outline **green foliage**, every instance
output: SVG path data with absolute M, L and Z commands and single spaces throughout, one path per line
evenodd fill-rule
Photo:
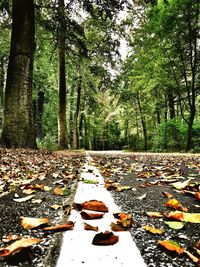
M 153 134 L 153 145 L 152 149 L 154 150 L 163 151 L 180 151 L 184 146 L 186 142 L 187 124 L 179 120 L 173 119 L 172 120 L 168 120 L 162 123 L 158 126 L 156 130 Z
M 44 138 L 43 140 L 37 140 L 37 144 L 39 149 L 46 149 L 50 151 L 54 151 L 58 149 L 57 140 L 57 136 L 52 136 L 54 135 L 47 134 Z

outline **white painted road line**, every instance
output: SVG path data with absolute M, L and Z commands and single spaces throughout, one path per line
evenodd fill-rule
M 72 210 L 69 220 L 75 222 L 75 226 L 73 230 L 67 231 L 64 233 L 62 246 L 56 267 L 101 267 L 107 266 L 124 267 L 146 267 L 146 265 L 136 245 L 132 239 L 131 235 L 128 231 L 118 232 L 113 232 L 114 234 L 119 236 L 119 242 L 114 245 L 108 246 L 100 246 L 92 245 L 92 241 L 97 232 L 84 230 L 84 222 L 88 223 L 91 225 L 99 227 L 99 232 L 103 232 L 107 230 L 111 231 L 110 226 L 111 222 L 114 221 L 113 217 L 113 213 L 120 212 L 120 208 L 115 204 L 113 199 L 109 192 L 104 187 L 104 182 L 103 178 L 95 166 L 90 166 L 87 161 L 85 165 L 85 171 L 81 174 L 81 178 L 86 179 L 96 180 L 100 183 L 96 184 L 88 184 L 81 181 L 79 182 L 74 202 L 80 203 L 91 200 L 96 200 L 103 201 L 109 209 L 109 212 L 105 214 L 102 219 L 94 220 L 83 220 L 78 211 Z M 88 168 L 93 171 L 91 172 L 87 172 Z M 87 159 L 91 162 L 91 157 Z

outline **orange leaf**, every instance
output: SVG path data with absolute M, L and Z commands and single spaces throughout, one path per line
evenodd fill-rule
M 74 223 L 71 221 L 68 222 L 68 223 L 60 225 L 52 226 L 43 228 L 44 231 L 57 231 L 55 232 L 62 231 L 70 230 L 74 227 Z
M 179 201 L 175 199 L 169 199 L 165 204 L 165 206 L 178 210 L 180 210 L 186 212 L 189 210 L 185 207 L 183 207 Z
M 174 211 L 176 212 L 172 212 L 165 214 L 165 216 L 166 218 L 174 220 L 183 221 L 183 212 Z
M 33 245 L 40 243 L 42 240 L 38 238 L 23 238 L 20 240 L 16 241 L 10 245 L 4 248 L 0 249 L 0 257 L 6 257 L 10 256 L 15 253 L 19 252 L 24 249 Z
M 155 228 L 147 225 L 145 225 L 144 228 L 145 230 L 151 233 L 161 235 L 164 233 L 164 230 Z
M 25 229 L 30 229 L 35 228 L 41 225 L 46 224 L 50 221 L 49 220 L 48 218 L 38 218 L 24 217 L 20 217 L 20 223 L 24 228 Z
M 93 239 L 92 244 L 95 245 L 112 245 L 116 244 L 119 240 L 119 237 L 114 235 L 112 232 L 106 231 L 103 234 L 103 232 L 96 234 L 94 238 Z
M 179 254 L 182 254 L 185 250 L 185 249 L 180 247 L 179 244 L 171 240 L 165 240 L 163 241 L 158 241 L 158 244 L 164 247 L 168 250 L 176 252 Z
M 84 202 L 81 204 L 83 207 L 83 209 L 97 211 L 104 212 L 108 212 L 108 208 L 106 206 L 102 201 L 95 200 L 92 200 Z
M 82 218 L 86 220 L 99 219 L 103 217 L 105 215 L 101 213 L 102 214 L 98 213 L 87 213 L 83 211 L 80 213 Z
M 200 200 L 200 192 L 195 192 L 195 197 L 199 202 Z
M 98 226 L 93 226 L 84 222 L 84 229 L 87 230 L 92 230 L 98 232 Z

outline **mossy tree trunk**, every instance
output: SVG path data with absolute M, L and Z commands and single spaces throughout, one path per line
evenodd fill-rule
M 36 139 L 32 103 L 32 81 L 33 65 L 35 45 L 35 30 L 34 7 L 33 0 L 13 0 L 12 27 L 11 45 L 5 93 L 4 117 L 1 141 L 1 145 L 8 147 L 25 147 L 36 148 Z

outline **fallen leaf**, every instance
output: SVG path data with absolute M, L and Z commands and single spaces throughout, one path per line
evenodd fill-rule
M 49 220 L 48 218 L 38 218 L 24 217 L 20 217 L 20 223 L 23 227 L 25 229 L 30 229 L 35 228 L 41 225 L 46 224 L 50 221 Z
M 200 223 L 200 213 L 190 213 L 175 211 L 176 212 L 171 212 L 167 214 L 165 214 L 165 217 L 171 219 L 181 221 L 193 223 Z
M 132 188 L 129 186 L 117 186 L 116 190 L 117 192 L 121 192 L 125 190 L 129 190 Z
M 190 181 L 194 178 L 191 178 L 183 182 L 179 182 L 173 183 L 171 185 L 178 190 L 182 190 L 186 188 L 190 183 Z
M 105 214 L 99 213 L 87 213 L 83 211 L 80 213 L 82 218 L 85 220 L 86 220 L 101 219 L 104 215 Z
M 99 228 L 98 230 L 98 226 L 93 226 L 84 222 L 84 229 L 86 230 L 90 230 L 98 232 Z
M 57 210 L 62 207 L 62 205 L 54 204 L 55 205 L 51 205 L 50 207 L 55 210 Z
M 159 212 L 146 212 L 146 213 L 149 217 L 162 218 L 163 216 L 163 214 Z
M 112 245 L 116 244 L 119 240 L 119 237 L 115 235 L 112 232 L 106 231 L 104 233 L 102 232 L 95 235 L 92 242 L 93 245 L 104 245 L 102 246 Z
M 20 202 L 19 203 L 27 201 L 33 198 L 34 196 L 35 195 L 30 195 L 22 198 L 18 198 L 12 199 L 16 202 Z
M 56 187 L 53 191 L 54 194 L 60 196 L 67 196 L 71 194 L 71 192 L 68 188 L 64 187 L 66 188 L 62 188 Z
M 172 229 L 179 230 L 183 228 L 184 226 L 183 222 L 171 221 L 165 221 L 165 225 L 166 224 Z
M 191 253 L 189 251 L 185 250 L 185 254 L 195 263 L 198 265 L 196 266 L 200 266 L 200 259 L 195 256 Z
M 108 208 L 102 201 L 94 200 L 89 200 L 91 201 L 87 201 L 82 203 L 81 204 L 83 208 L 83 209 L 97 211 L 104 212 L 108 212 Z
M 44 184 L 26 184 L 24 187 L 24 189 L 39 190 L 44 191 Z
M 40 243 L 42 240 L 38 238 L 23 238 L 20 240 L 16 241 L 10 245 L 4 248 L 1 248 L 0 251 L 0 257 L 7 257 L 12 255 L 18 252 L 19 252 L 24 249 L 33 245 Z
M 144 229 L 149 232 L 155 234 L 161 235 L 164 234 L 164 230 L 155 228 L 148 225 L 144 225 Z
M 42 230 L 47 231 L 52 231 L 56 232 L 60 231 L 64 231 L 73 229 L 74 225 L 75 224 L 71 221 L 68 222 L 68 223 L 60 225 L 51 226 L 43 228 L 42 229 Z
M 31 195 L 31 194 L 35 193 L 35 190 L 31 189 L 24 189 L 22 192 L 27 195 Z
M 39 204 L 43 202 L 45 200 L 43 199 L 33 199 L 32 198 L 31 203 L 35 204 Z
M 112 231 L 125 231 L 128 229 L 119 224 L 112 222 L 110 226 Z
M 21 240 L 22 238 L 22 236 L 10 234 L 8 235 L 4 237 L 3 237 L 2 241 L 6 243 L 11 242 L 9 241 Z
M 195 197 L 199 202 L 200 200 L 200 192 L 195 192 Z
M 169 199 L 165 204 L 165 206 L 178 210 L 180 210 L 186 212 L 189 210 L 185 207 L 183 207 L 181 203 L 177 200 L 173 198 L 174 199 Z
M 117 224 L 118 224 L 126 228 L 131 228 L 131 227 L 133 223 L 133 219 L 131 214 L 127 214 L 122 212 L 118 213 L 114 213 L 113 215 L 117 220 L 118 218 Z
M 137 197 L 137 199 L 142 200 L 145 198 L 146 198 L 147 194 L 146 192 L 145 194 L 144 194 L 139 197 Z
M 82 204 L 78 203 L 73 203 L 73 208 L 78 211 L 81 211 L 83 208 Z
M 173 195 L 165 191 L 161 193 L 168 198 L 172 198 L 173 196 Z
M 200 240 L 195 244 L 195 248 L 200 249 Z
M 97 184 L 100 183 L 96 180 L 84 179 L 83 179 L 83 182 L 87 184 Z
M 162 246 L 163 247 L 164 247 L 168 250 L 176 252 L 180 255 L 181 254 L 185 251 L 185 249 L 180 247 L 180 245 L 172 240 L 165 240 L 163 241 L 158 241 L 158 244 Z

